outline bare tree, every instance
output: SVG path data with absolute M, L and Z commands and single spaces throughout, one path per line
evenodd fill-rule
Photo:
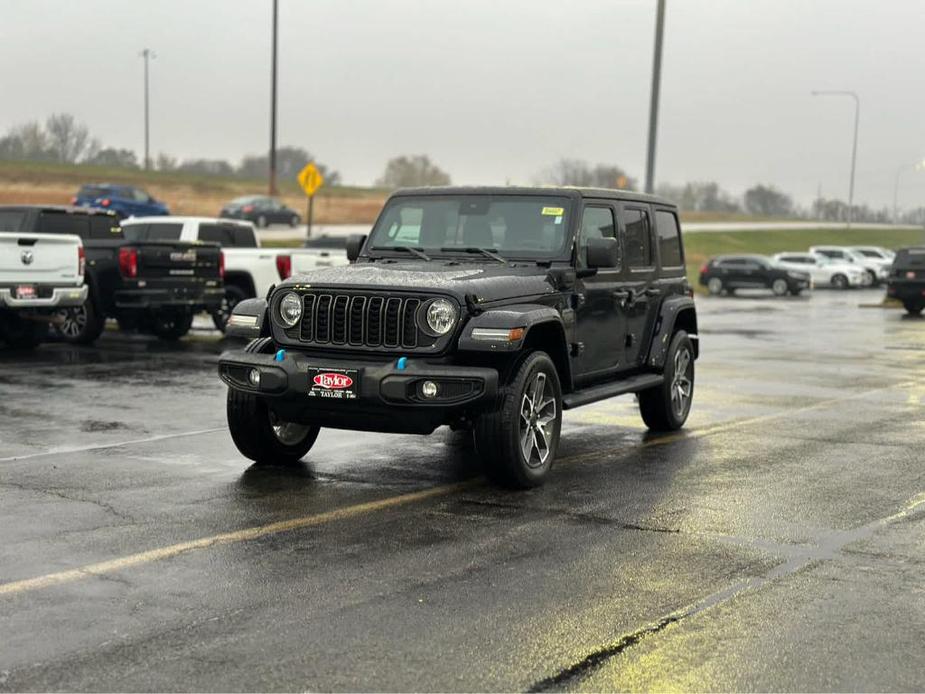
M 610 188 L 633 190 L 637 188 L 637 181 L 633 178 L 628 176 L 620 166 L 608 164 L 598 164 L 593 166 L 585 161 L 576 159 L 562 158 L 537 177 L 537 183 L 544 183 L 553 185 Z
M 792 199 L 772 186 L 759 184 L 747 190 L 744 195 L 745 208 L 750 214 L 768 216 L 787 216 L 791 214 L 793 207 Z
M 88 128 L 83 124 L 78 122 L 71 113 L 51 114 L 46 121 L 46 131 L 51 152 L 58 161 L 69 163 L 73 163 L 79 160 L 86 152 L 90 143 L 90 136 Z
M 0 159 L 15 160 L 48 160 L 52 158 L 49 149 L 49 143 L 47 135 L 38 122 L 34 121 L 11 127 L 7 134 L 0 141 Z
M 394 157 L 388 161 L 384 172 L 381 178 L 377 180 L 377 185 L 390 188 L 422 186 L 434 186 L 449 185 L 451 181 L 450 176 L 430 161 L 428 155 L 415 155 Z

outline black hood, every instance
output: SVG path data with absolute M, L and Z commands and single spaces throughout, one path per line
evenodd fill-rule
M 362 263 L 346 266 L 321 268 L 292 277 L 277 287 L 307 286 L 324 288 L 387 290 L 392 289 L 453 294 L 461 301 L 468 295 L 482 302 L 510 299 L 549 294 L 556 290 L 548 277 L 549 269 L 535 266 L 504 266 L 493 263 L 476 263 L 403 261 L 392 263 Z

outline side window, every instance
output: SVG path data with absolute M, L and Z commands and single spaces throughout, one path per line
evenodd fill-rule
M 84 240 L 90 238 L 90 226 L 88 217 L 85 215 L 74 215 L 65 213 L 49 212 L 42 212 L 38 221 L 38 231 L 42 233 L 57 234 L 72 234 L 77 235 Z
M 146 240 L 179 240 L 182 229 L 182 224 L 174 223 L 152 223 L 148 225 Z
M 233 246 L 241 248 L 257 248 L 256 238 L 253 230 L 247 227 L 237 225 L 229 227 L 231 234 Z
M 135 201 L 145 203 L 150 201 L 149 195 L 142 190 L 133 188 L 131 192 L 132 197 Z
M 627 265 L 631 268 L 645 268 L 653 266 L 653 258 L 650 229 L 649 215 L 646 210 L 635 208 L 623 208 L 622 217 L 625 229 L 625 242 L 624 246 Z
M 117 218 L 114 216 L 97 214 L 89 216 L 91 238 L 96 239 L 116 239 L 123 238 L 122 229 Z
M 661 267 L 677 267 L 682 265 L 680 233 L 676 216 L 673 212 L 658 210 L 655 215 L 656 219 L 656 227 L 658 238 Z
M 589 206 L 584 209 L 581 224 L 579 253 L 582 261 L 586 260 L 588 240 L 598 238 L 616 238 L 615 227 L 615 220 L 612 208 L 606 207 Z

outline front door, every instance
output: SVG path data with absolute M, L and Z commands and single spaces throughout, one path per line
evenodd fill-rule
M 622 365 L 625 326 L 620 308 L 620 267 L 598 269 L 592 273 L 587 266 L 587 244 L 589 239 L 607 237 L 616 238 L 616 209 L 612 202 L 587 200 L 583 209 L 578 241 L 578 261 L 579 275 L 587 274 L 577 280 L 576 292 L 573 299 L 576 316 L 577 349 L 576 366 L 577 381 L 595 380 L 617 371 Z

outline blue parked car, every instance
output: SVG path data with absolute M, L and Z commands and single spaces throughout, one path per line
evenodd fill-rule
M 111 210 L 121 217 L 169 215 L 170 213 L 166 205 L 151 196 L 143 190 L 132 186 L 111 184 L 87 184 L 81 187 L 77 194 L 72 200 L 72 204 L 79 206 L 101 208 Z

